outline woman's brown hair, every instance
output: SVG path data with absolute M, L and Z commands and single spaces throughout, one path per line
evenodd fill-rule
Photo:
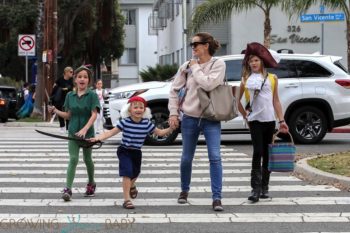
M 219 42 L 218 41 L 214 39 L 212 35 L 206 32 L 199 32 L 201 33 L 196 33 L 194 36 L 200 37 L 202 42 L 207 42 L 209 45 L 209 49 L 208 47 L 209 53 L 212 57 L 213 56 L 217 50 L 221 47 Z

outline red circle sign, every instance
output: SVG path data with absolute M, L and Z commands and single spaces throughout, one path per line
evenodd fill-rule
M 24 36 L 19 39 L 19 46 L 22 50 L 27 51 L 28 51 L 32 50 L 35 45 L 35 42 L 33 38 L 29 36 Z

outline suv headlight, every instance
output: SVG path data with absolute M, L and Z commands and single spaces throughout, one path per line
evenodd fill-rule
M 148 90 L 132 90 L 134 91 L 129 91 L 113 93 L 110 94 L 110 100 L 121 99 L 128 99 L 132 97 L 133 96 L 138 95 L 147 91 Z

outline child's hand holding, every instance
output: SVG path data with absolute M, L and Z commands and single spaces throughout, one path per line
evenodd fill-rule
M 91 142 L 94 143 L 92 142 L 96 142 L 100 141 L 97 137 L 95 137 L 87 139 L 87 141 Z

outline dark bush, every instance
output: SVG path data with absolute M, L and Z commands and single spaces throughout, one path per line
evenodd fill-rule
M 164 65 L 157 64 L 156 67 L 153 67 L 147 66 L 147 69 L 144 69 L 140 71 L 140 75 L 143 81 L 143 82 L 154 81 L 163 81 L 169 79 L 175 75 L 178 69 L 178 65 L 176 64 L 168 65 L 170 64 Z

